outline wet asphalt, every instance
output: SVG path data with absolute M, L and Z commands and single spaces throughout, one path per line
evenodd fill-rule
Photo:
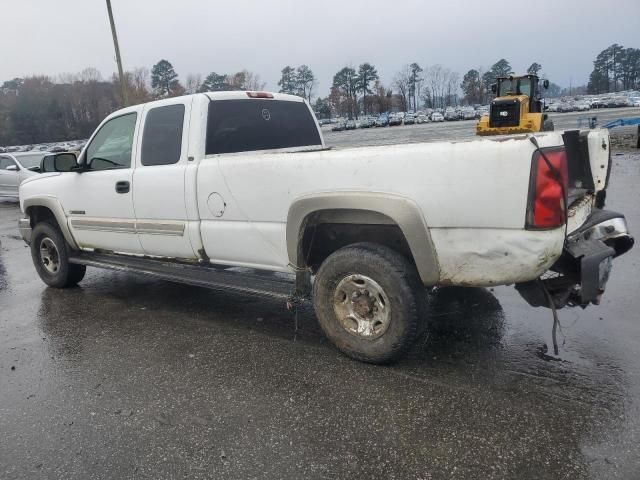
M 547 309 L 529 307 L 510 286 L 490 289 L 441 289 L 430 296 L 429 329 L 404 361 L 385 367 L 362 364 L 342 356 L 323 338 L 312 311 L 305 308 L 296 319 L 279 302 L 218 292 L 91 268 L 79 287 L 62 291 L 45 287 L 32 267 L 29 251 L 18 236 L 19 207 L 12 201 L 0 201 L 0 479 L 171 479 L 176 478 L 286 479 L 584 479 L 640 479 L 640 345 L 639 248 L 618 259 L 601 306 L 561 310 L 560 356 L 552 359 L 543 353 L 551 341 L 552 317 Z M 633 231 L 640 223 L 640 154 L 636 151 L 616 154 L 607 207 L 625 213 Z

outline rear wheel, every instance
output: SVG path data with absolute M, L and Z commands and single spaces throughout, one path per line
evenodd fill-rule
M 384 246 L 368 243 L 360 243 L 342 248 L 330 255 L 322 264 L 317 273 L 313 289 L 313 301 L 317 317 L 325 334 L 343 353 L 357 360 L 374 363 L 387 363 L 402 357 L 411 346 L 418 332 L 419 313 L 424 311 L 426 303 L 426 294 L 414 265 L 397 252 Z
M 37 272 L 42 280 L 49 286 L 59 288 L 64 288 L 75 285 L 83 279 L 87 268 L 83 265 L 70 264 L 68 255 L 67 244 L 62 234 L 57 226 L 47 222 L 40 222 L 33 229 L 30 248 L 33 262 Z
M 543 123 L 542 130 L 543 131 L 554 131 L 554 124 L 552 120 L 550 119 L 545 119 Z

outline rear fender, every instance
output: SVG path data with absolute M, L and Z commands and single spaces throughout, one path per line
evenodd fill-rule
M 406 239 L 422 282 L 426 285 L 434 285 L 438 283 L 440 275 L 438 261 L 429 230 L 420 209 L 413 201 L 401 196 L 384 193 L 354 192 L 327 192 L 305 196 L 298 199 L 290 206 L 287 219 L 286 238 L 288 255 L 291 265 L 304 266 L 304 259 L 300 256 L 302 235 L 305 227 L 306 221 L 311 214 L 324 210 L 344 210 L 373 212 L 386 216 L 399 226 Z

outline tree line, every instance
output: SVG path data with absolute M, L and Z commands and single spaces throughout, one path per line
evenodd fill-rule
M 104 79 L 97 69 L 88 68 L 77 74 L 63 74 L 55 78 L 44 76 L 17 78 L 3 82 L 0 88 L 0 145 L 14 145 L 61 141 L 88 137 L 104 117 L 123 106 L 120 79 L 115 74 L 109 79 Z M 163 58 L 150 69 L 140 68 L 125 72 L 124 81 L 130 105 L 134 105 L 157 99 L 198 92 L 232 90 L 262 90 L 265 84 L 256 73 L 246 70 L 230 74 L 209 73 L 204 79 L 200 75 L 188 74 L 183 85 L 179 80 L 178 75 L 171 63 Z
M 402 66 L 387 84 L 383 83 L 376 67 L 368 61 L 356 66 L 346 65 L 336 72 L 327 96 L 317 96 L 317 79 L 309 65 L 285 66 L 277 83 L 280 92 L 301 96 L 309 101 L 321 118 L 337 115 L 356 118 L 360 115 L 376 114 L 393 110 L 417 110 L 421 108 L 444 108 L 461 104 L 487 104 L 492 98 L 491 87 L 497 77 L 512 75 L 514 71 L 509 61 L 501 58 L 488 68 L 472 68 L 462 75 L 441 65 L 421 65 L 415 62 Z M 87 137 L 104 117 L 123 105 L 120 81 L 116 74 L 105 80 L 97 69 L 88 68 L 77 74 L 65 74 L 57 77 L 35 76 L 5 81 L 0 88 L 0 145 L 25 144 Z M 124 73 L 124 81 L 130 104 L 138 104 L 155 99 L 209 91 L 244 90 L 262 90 L 266 85 L 257 74 L 246 69 L 235 73 L 211 72 L 204 77 L 198 74 L 187 74 L 182 83 L 172 64 L 163 58 L 150 69 L 138 68 Z M 596 94 L 640 88 L 640 50 L 613 44 L 598 54 L 587 86 L 565 89 L 552 82 L 546 95 L 550 97 L 588 92 Z M 542 65 L 533 61 L 526 72 L 542 76 Z
M 640 49 L 634 48 L 626 48 L 618 44 L 613 44 L 600 52 L 597 56 L 593 63 L 594 67 L 589 77 L 589 81 L 587 87 L 589 93 L 597 94 L 615 92 L 622 90 L 640 89 Z

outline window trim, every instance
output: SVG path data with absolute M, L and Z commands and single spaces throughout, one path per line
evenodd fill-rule
M 118 170 L 133 169 L 135 156 L 134 153 L 134 148 L 136 145 L 136 141 L 138 126 L 139 115 L 137 110 L 134 110 L 110 117 L 105 120 L 94 133 L 89 140 L 84 148 L 78 163 L 78 165 L 82 166 L 82 172 L 85 173 Z M 90 168 L 87 163 L 88 151 L 95 138 L 106 125 L 110 122 L 128 115 L 136 115 L 136 121 L 134 126 L 134 130 L 132 144 L 132 157 L 128 167 L 117 167 L 106 169 L 102 169 L 94 170 Z

